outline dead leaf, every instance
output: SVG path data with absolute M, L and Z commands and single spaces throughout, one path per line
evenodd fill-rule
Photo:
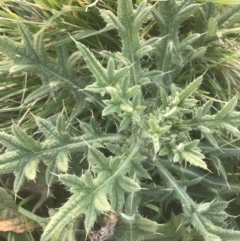
M 17 233 L 30 232 L 34 230 L 37 225 L 35 222 L 25 217 L 25 216 L 18 212 L 17 204 L 13 201 L 13 197 L 6 192 L 4 188 L 0 188 L 0 231 L 6 232 L 9 231 Z

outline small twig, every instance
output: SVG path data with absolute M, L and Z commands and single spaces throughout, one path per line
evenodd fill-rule
M 88 8 L 91 7 L 95 6 L 98 2 L 100 0 L 94 0 L 96 1 L 91 4 L 87 5 L 86 6 L 85 12 L 87 12 Z

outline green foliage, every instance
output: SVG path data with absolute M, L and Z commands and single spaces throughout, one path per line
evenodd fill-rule
M 5 148 L 0 157 L 0 174 L 14 173 L 15 177 L 13 187 L 15 195 L 23 189 L 26 179 L 35 180 L 40 173 L 45 175 L 45 182 L 50 190 L 59 182 L 68 189 L 71 195 L 61 206 L 50 214 L 50 219 L 45 219 L 41 241 L 73 240 L 79 223 L 84 230 L 80 236 L 92 240 L 139 240 L 188 240 L 209 241 L 240 240 L 240 231 L 232 230 L 230 223 L 231 214 L 225 210 L 230 206 L 229 199 L 240 192 L 238 181 L 228 176 L 235 168 L 234 162 L 240 155 L 238 144 L 240 121 L 240 112 L 236 110 L 238 100 L 236 96 L 224 101 L 211 98 L 201 91 L 201 87 L 204 83 L 204 73 L 196 74 L 192 81 L 178 84 L 178 77 L 184 70 L 198 61 L 204 61 L 209 46 L 216 40 L 220 40 L 229 34 L 237 34 L 240 30 L 233 25 L 239 20 L 238 5 L 229 8 L 222 13 L 218 11 L 213 3 L 198 4 L 190 0 L 177 1 L 173 0 L 161 1 L 155 6 L 144 0 L 135 7 L 130 0 L 118 0 L 117 14 L 108 9 L 100 9 L 99 13 L 106 23 L 108 29 L 116 29 L 121 42 L 121 52 L 100 49 L 97 55 L 83 43 L 77 42 L 71 32 L 69 38 L 74 41 L 78 50 L 69 55 L 65 44 L 56 45 L 57 58 L 52 58 L 45 45 L 43 30 L 38 31 L 34 36 L 20 21 L 18 25 L 22 40 L 21 44 L 7 36 L 0 37 L 0 51 L 12 61 L 9 70 L 10 74 L 24 72 L 39 76 L 43 84 L 27 96 L 24 101 L 25 105 L 34 100 L 49 95 L 54 98 L 55 93 L 60 87 L 69 91 L 74 99 L 75 103 L 69 119 L 60 113 L 47 119 L 34 117 L 37 130 L 36 134 L 27 134 L 26 129 L 13 124 L 11 134 L 0 132 L 0 141 Z M 142 28 L 153 21 L 158 25 L 160 34 L 146 39 L 142 38 L 140 32 Z M 193 22 L 191 31 L 182 32 L 181 26 L 189 20 Z M 85 120 L 88 102 L 92 102 L 92 117 Z M 170 205 L 174 213 L 158 215 Z M 79 75 L 78 67 L 85 69 L 85 78 Z M 60 8 L 61 4 L 54 1 L 48 6 Z M 151 211 L 158 211 L 157 215 L 152 215 Z

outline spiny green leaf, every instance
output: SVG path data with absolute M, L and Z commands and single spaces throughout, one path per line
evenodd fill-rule
M 24 171 L 25 175 L 28 179 L 33 180 L 36 178 L 37 174 L 37 170 L 39 162 L 39 160 L 36 160 L 32 159 L 34 160 L 28 161 L 28 162 L 25 166 Z
M 161 15 L 163 14 L 159 14 L 159 13 L 154 7 L 152 10 L 152 13 L 158 24 L 161 30 L 162 29 L 167 29 L 167 24 L 163 16 Z
M 15 125 L 13 125 L 12 128 L 13 133 L 18 140 L 24 148 L 28 150 L 33 152 L 37 152 L 41 150 L 41 145 L 30 136 L 29 136 L 19 127 Z
M 134 26 L 136 29 L 140 29 L 140 28 L 142 24 L 146 19 L 149 15 L 150 11 L 151 13 L 152 6 L 141 7 L 141 5 L 138 7 L 141 8 L 141 12 L 138 10 L 139 13 L 134 16 L 134 23 L 133 21 Z M 147 0 L 144 0 L 142 3 L 142 5 L 146 5 Z
M 43 35 L 41 32 L 39 33 L 34 36 L 33 47 L 34 51 L 36 52 L 36 56 L 38 56 L 39 62 L 43 61 L 47 61 L 48 59 L 48 57 L 46 53 L 44 44 L 43 39 Z
M 165 90 L 161 87 L 160 89 L 161 99 L 163 106 L 163 107 L 167 107 L 168 105 L 168 101 L 167 96 Z
M 218 145 L 218 144 L 216 140 L 211 133 L 202 132 L 202 136 L 206 138 L 209 142 L 211 144 L 217 149 L 219 148 Z
M 201 76 L 200 76 L 197 78 L 191 83 L 178 95 L 180 102 L 182 102 L 186 99 L 199 87 L 202 82 L 203 77 Z
M 74 192 L 78 192 L 82 189 L 84 188 L 84 184 L 83 180 L 78 177 L 74 175 L 66 174 L 60 174 L 59 176 L 59 180 L 66 186 L 70 189 L 70 191 L 74 193 Z
M 107 79 L 107 72 L 98 61 L 95 57 L 90 51 L 89 49 L 85 47 L 86 46 L 80 43 L 81 42 L 76 42 L 76 45 L 77 47 L 81 52 L 87 64 L 89 69 L 94 75 L 101 86 L 108 86 Z
M 56 164 L 59 170 L 63 172 L 67 172 L 68 168 L 69 158 L 68 159 L 69 152 L 68 154 L 67 150 L 63 150 L 65 151 L 61 151 L 57 154 L 56 163 Z
M 86 209 L 86 214 L 87 214 L 84 221 L 84 225 L 86 230 L 86 233 L 90 233 L 89 232 L 93 226 L 95 221 L 96 221 L 97 217 L 97 213 L 96 209 L 92 206 L 89 206 L 87 210 Z
M 202 159 L 205 157 L 201 154 L 200 154 L 192 152 L 183 151 L 182 153 L 181 151 L 181 156 L 188 162 L 192 165 L 199 167 L 200 167 L 207 170 L 208 169 L 206 164 Z
M 66 65 L 70 71 L 76 71 L 75 66 L 76 68 L 76 63 L 82 56 L 81 51 L 77 51 L 75 52 L 71 55 L 70 56 L 67 60 L 67 64 Z
M 113 211 L 120 212 L 122 209 L 125 201 L 124 196 L 125 198 L 125 194 L 122 188 L 116 183 L 115 184 L 109 194 L 111 204 Z
M 30 50 L 31 50 L 33 55 L 35 55 L 35 52 L 33 50 L 33 38 L 32 36 L 26 27 L 20 22 L 18 23 L 18 27 L 20 31 L 22 36 L 23 44 L 27 46 L 29 51 Z
M 99 168 L 107 170 L 108 168 L 109 161 L 108 158 L 105 157 L 101 152 L 96 149 L 92 147 L 89 148 L 89 153 L 90 159 L 93 163 L 99 167 Z
M 142 217 L 139 215 L 133 216 L 129 216 L 122 213 L 121 216 L 121 221 L 122 221 L 118 226 L 118 227 L 115 231 L 113 236 L 114 240 L 129 241 L 139 241 L 147 235 L 155 233 L 157 228 L 157 223 L 150 220 Z
M 237 104 L 237 98 L 235 97 L 233 97 L 230 101 L 225 104 L 220 111 L 217 112 L 219 113 L 217 113 L 215 118 L 218 120 L 220 120 L 227 116 L 229 114 L 233 111 Z
M 102 10 L 100 11 L 101 15 L 107 24 L 112 24 L 118 31 L 122 33 L 122 34 L 126 32 L 126 29 L 125 28 L 115 15 L 110 11 L 106 10 Z
M 221 161 L 218 157 L 213 154 L 211 155 L 210 153 L 211 162 L 212 162 L 214 167 L 220 176 L 221 175 L 224 179 L 226 182 L 227 180 L 227 174 L 222 162 Z
M 96 220 L 97 215 L 99 210 L 104 211 L 109 211 L 110 207 L 105 195 L 107 189 L 103 181 L 106 183 L 106 178 L 98 178 L 97 180 L 93 178 L 91 172 L 87 172 L 79 178 L 75 176 L 69 175 L 59 175 L 59 179 L 65 184 L 70 187 L 70 190 L 74 193 L 69 199 L 52 218 L 45 229 L 42 236 L 42 240 L 47 240 L 52 237 L 57 230 L 65 226 L 70 222 L 75 219 L 79 217 L 80 215 L 85 214 L 85 228 L 88 233 Z M 112 187 L 110 184 L 110 190 Z
M 135 86 L 134 86 L 128 89 L 127 94 L 127 98 L 130 98 L 134 96 L 139 92 L 140 88 L 140 87 L 141 86 L 137 85 Z
M 86 211 L 88 206 L 87 201 L 89 205 L 91 203 L 89 199 L 83 201 L 81 196 L 77 194 L 73 195 L 69 198 L 69 199 L 54 216 L 53 216 L 48 224 L 44 230 L 43 235 L 42 233 L 41 239 L 42 241 L 46 241 L 50 240 L 57 231 L 62 229 L 63 227 L 67 225 L 74 220 L 74 219 L 79 217 L 83 211 Z
M 178 12 L 178 13 L 172 22 L 173 27 L 174 26 L 178 26 L 184 21 L 197 11 L 200 6 L 199 4 L 192 4 L 190 5 L 189 5 L 183 9 L 182 8 L 180 12 Z
M 5 36 L 1 36 L 0 39 L 0 48 L 1 52 L 5 54 L 9 57 L 17 62 L 21 57 L 22 59 L 22 55 L 21 55 L 23 50 L 12 40 L 8 38 Z M 19 51 L 15 51 L 17 50 L 18 47 L 19 49 Z
M 214 37 L 216 37 L 218 28 L 217 24 L 217 20 L 214 18 L 210 18 L 208 21 L 208 25 L 207 32 L 205 36 L 205 39 L 203 40 L 207 41 Z
M 110 80 L 112 80 L 114 78 L 115 66 L 114 59 L 113 59 L 110 57 L 108 61 L 107 68 L 107 75 Z
M 130 115 L 125 115 L 121 122 L 119 127 L 119 131 L 121 131 L 127 128 L 132 121 L 132 116 Z
M 199 140 L 196 140 L 192 141 L 188 143 L 187 142 L 184 146 L 184 150 L 187 151 L 191 151 L 196 147 L 198 146 L 199 142 Z
M 108 105 L 104 108 L 102 112 L 102 116 L 106 116 L 112 114 L 112 113 L 120 111 L 120 107 L 118 105 L 110 104 Z M 105 102 L 106 104 L 106 101 Z
M 41 98 L 49 94 L 51 90 L 51 88 L 48 84 L 44 83 L 43 85 L 34 91 L 30 93 L 27 97 L 27 98 L 24 99 L 24 104 L 27 104 L 39 98 Z
M 111 207 L 108 201 L 105 193 L 100 193 L 94 196 L 94 201 L 93 201 L 96 208 L 96 209 L 102 213 L 103 212 L 108 211 L 112 208 Z
M 203 59 L 204 56 L 207 50 L 207 47 L 203 46 L 195 50 L 194 51 L 191 56 L 190 59 L 190 61 L 197 59 Z
M 197 109 L 196 117 L 194 117 L 198 119 L 198 120 L 200 119 L 207 114 L 209 114 L 210 110 L 212 106 L 213 102 L 209 100 L 210 101 L 208 101 L 202 105 L 202 106 Z
M 223 10 L 223 13 L 218 16 L 216 16 L 216 19 L 218 23 L 218 26 L 225 25 L 229 18 L 232 18 L 230 17 L 238 13 L 240 8 L 240 5 L 235 5 L 231 6 L 228 10 L 227 8 L 224 12 Z
M 151 133 L 157 133 L 159 127 L 154 119 L 150 119 L 148 122 L 150 129 Z
M 233 136 L 240 137 L 240 133 L 238 129 L 239 128 L 234 127 L 233 125 L 226 123 L 223 123 L 219 124 L 219 126 L 220 127 L 226 130 L 228 134 L 229 133 L 233 135 Z
M 23 148 L 22 147 L 22 146 L 17 139 L 17 138 L 11 135 L 7 134 L 3 132 L 0 132 L 0 143 L 1 143 L 8 148 L 9 151 L 19 149 Z
M 52 124 L 48 121 L 44 119 L 37 117 L 35 119 L 36 123 L 41 131 L 43 132 L 45 136 L 51 139 L 59 140 L 60 138 L 60 136 L 58 132 L 57 133 L 57 128 Z
M 182 40 L 182 41 L 179 45 L 178 50 L 181 51 L 182 51 L 187 47 L 196 41 L 201 37 L 201 34 L 195 33 L 196 34 L 192 34 L 186 38 Z
M 66 123 L 65 125 L 66 120 L 64 115 L 60 114 L 59 113 L 56 123 L 56 125 L 58 133 L 62 135 L 66 135 L 67 131 L 66 133 Z
M 119 177 L 118 176 L 117 182 L 119 186 L 127 192 L 136 192 L 140 190 L 141 189 L 139 185 L 133 180 L 127 177 L 123 176 Z

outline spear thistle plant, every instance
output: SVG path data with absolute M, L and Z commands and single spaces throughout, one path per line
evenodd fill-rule
M 217 111 L 213 99 L 199 92 L 205 75 L 199 75 L 190 83 L 181 86 L 176 84 L 177 77 L 185 67 L 189 66 L 192 62 L 203 58 L 210 43 L 229 34 L 237 34 L 240 28 L 234 28 L 234 24 L 239 20 L 239 5 L 233 6 L 223 13 L 218 12 L 213 3 L 197 4 L 190 0 L 174 1 L 176 0 L 160 1 L 156 7 L 143 0 L 136 8 L 130 0 L 118 0 L 117 15 L 109 10 L 99 9 L 100 14 L 109 28 L 115 28 L 122 43 L 121 52 L 100 51 L 101 62 L 90 49 L 80 42 L 74 40 L 78 50 L 69 56 L 66 46 L 57 47 L 57 60 L 51 59 L 44 45 L 44 36 L 41 31 L 33 36 L 23 24 L 17 24 L 23 40 L 20 44 L 3 35 L 0 39 L 0 51 L 9 57 L 13 62 L 9 73 L 24 72 L 36 74 L 42 78 L 42 86 L 30 94 L 25 100 L 25 104 L 49 94 L 53 96 L 56 88 L 67 88 L 75 100 L 76 104 L 69 119 L 62 114 L 46 119 L 35 117 L 37 128 L 42 134 L 41 140 L 27 133 L 17 125 L 12 125 L 12 134 L 0 132 L 0 141 L 6 148 L 5 153 L 0 156 L 0 174 L 15 173 L 14 192 L 18 194 L 26 179 L 33 180 L 37 178 L 38 165 L 43 164 L 46 184 L 50 188 L 56 182 L 62 183 L 71 193 L 70 198 L 57 210 L 52 211 L 49 218 L 39 217 L 39 224 L 44 229 L 40 240 L 74 240 L 75 232 L 79 223 L 84 223 L 84 233 L 79 236 L 93 240 L 97 237 L 101 240 L 162 240 L 171 241 L 182 240 L 229 241 L 239 240 L 240 232 L 232 229 L 233 219 L 226 211 L 230 197 L 240 192 L 240 186 L 226 174 L 230 168 L 234 168 L 230 160 L 239 157 L 238 140 L 240 136 L 240 112 L 236 111 L 237 97 L 232 98 Z M 179 210 L 171 215 L 154 218 L 143 214 L 153 206 L 157 210 L 168 205 L 177 206 Z M 159 28 L 159 36 L 144 39 L 140 37 L 141 27 L 149 21 L 155 21 Z M 76 63 L 82 58 L 93 77 L 86 82 L 77 74 Z M 179 34 L 181 24 L 190 18 L 195 18 L 195 32 L 187 36 Z M 91 121 L 81 121 L 81 115 L 86 109 L 89 99 L 94 105 Z M 95 229 L 100 217 L 107 219 L 103 228 Z M 201 187 L 201 192 L 194 192 L 194 187 Z M 74 126 L 77 117 L 80 121 L 79 126 Z

